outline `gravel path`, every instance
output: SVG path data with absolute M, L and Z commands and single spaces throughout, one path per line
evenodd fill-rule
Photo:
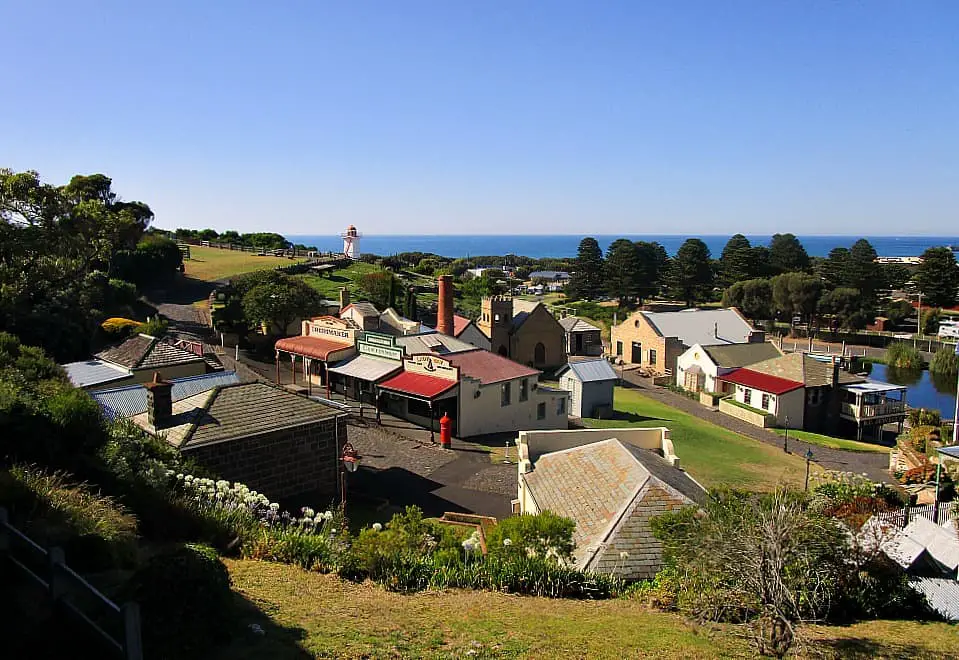
M 651 386 L 648 379 L 644 379 L 634 372 L 626 371 L 623 377 L 628 383 L 641 390 L 643 395 L 744 436 L 781 448 L 783 444 L 783 439 L 771 431 L 759 428 L 743 421 L 702 405 L 684 396 L 659 387 Z M 888 472 L 889 462 L 888 454 L 876 452 L 857 452 L 833 449 L 807 443 L 797 439 L 789 438 L 788 445 L 789 452 L 802 456 L 809 450 L 813 451 L 814 462 L 829 470 L 840 470 L 866 474 L 875 481 L 893 482 L 891 476 Z

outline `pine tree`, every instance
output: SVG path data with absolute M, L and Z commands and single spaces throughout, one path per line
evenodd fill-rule
M 710 260 L 710 253 L 708 248 L 702 240 L 693 238 L 686 240 L 677 252 L 676 256 L 673 260 L 669 278 L 673 296 L 684 301 L 687 306 L 694 306 L 696 303 L 707 299 L 713 286 L 714 276 Z
M 592 300 L 601 295 L 605 288 L 603 283 L 604 273 L 604 262 L 602 252 L 597 241 L 591 237 L 585 237 L 580 243 L 577 256 L 574 262 L 574 269 L 567 287 L 567 295 L 571 300 L 579 299 Z
M 775 234 L 770 241 L 770 264 L 780 272 L 807 271 L 810 265 L 809 256 L 799 240 L 791 233 Z
M 610 246 L 608 250 L 605 265 L 606 276 L 605 280 L 606 290 L 611 297 L 619 300 L 622 305 L 639 294 L 641 269 L 638 251 L 636 245 L 628 239 L 616 239 Z
M 748 239 L 743 234 L 736 234 L 729 239 L 723 249 L 720 260 L 720 270 L 722 277 L 722 284 L 727 287 L 737 282 L 741 282 L 755 277 L 756 273 L 752 247 Z
M 957 292 L 959 288 L 959 268 L 955 256 L 949 248 L 944 247 L 928 248 L 922 255 L 922 260 L 915 275 L 915 280 L 924 297 L 924 301 L 931 305 L 941 307 L 950 307 L 956 304 Z

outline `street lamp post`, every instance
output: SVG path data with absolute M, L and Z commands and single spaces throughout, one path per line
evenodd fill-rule
M 351 443 L 347 442 L 342 449 L 340 459 L 342 465 L 341 476 L 341 504 L 345 510 L 346 500 L 346 477 L 347 473 L 355 473 L 359 466 L 360 458 L 358 453 Z
M 811 448 L 807 448 L 805 455 L 806 461 L 805 484 L 804 488 L 805 492 L 808 492 L 808 488 L 810 472 L 810 466 L 813 455 Z
M 789 420 L 788 415 L 785 418 L 785 425 L 784 436 L 783 449 L 784 453 L 788 453 L 788 440 Z

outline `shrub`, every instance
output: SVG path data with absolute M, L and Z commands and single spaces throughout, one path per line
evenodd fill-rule
M 124 590 L 126 599 L 137 601 L 140 606 L 145 657 L 151 659 L 196 657 L 229 639 L 234 605 L 228 572 L 212 548 L 198 545 L 184 545 L 163 552 L 150 559 L 131 579 Z
M 41 544 L 63 546 L 69 565 L 80 570 L 92 570 L 131 565 L 135 560 L 137 549 L 137 519 L 111 498 L 96 492 L 88 485 L 74 483 L 68 474 L 61 472 L 49 473 L 37 467 L 17 465 L 12 467 L 7 474 L 2 500 L 10 503 L 15 517 L 22 518 L 31 535 Z
M 811 504 L 820 511 L 837 510 L 844 505 L 856 503 L 863 506 L 865 500 L 875 500 L 883 506 L 890 507 L 903 506 L 907 501 L 899 490 L 882 483 L 874 482 L 864 474 L 860 475 L 852 472 L 834 471 L 827 471 L 811 477 L 813 483 Z
M 487 539 L 488 552 L 493 556 L 504 557 L 537 557 L 563 561 L 571 560 L 574 544 L 572 538 L 576 524 L 571 520 L 547 511 L 534 515 L 513 516 L 500 521 L 489 533 Z
M 167 332 L 169 325 L 168 321 L 158 315 L 150 317 L 144 322 L 137 325 L 136 332 L 154 337 L 163 337 Z
M 914 429 L 921 426 L 929 426 L 938 427 L 941 423 L 941 416 L 939 411 L 920 408 L 911 408 L 908 413 L 908 418 L 910 426 Z
M 894 342 L 889 345 L 886 350 L 885 361 L 888 366 L 903 369 L 910 369 L 917 370 L 923 368 L 923 361 L 920 352 L 914 347 L 902 342 Z
M 930 372 L 949 374 L 955 376 L 959 370 L 959 355 L 952 349 L 944 347 L 937 350 L 932 359 L 929 366 Z
M 101 323 L 102 330 L 110 337 L 116 339 L 124 338 L 130 335 L 141 323 L 131 319 L 119 317 L 111 317 Z

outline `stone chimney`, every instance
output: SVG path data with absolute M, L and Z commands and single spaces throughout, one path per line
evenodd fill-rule
M 452 336 L 454 332 L 453 310 L 454 300 L 452 277 L 451 275 L 441 275 L 438 279 L 438 293 L 437 326 L 436 328 L 439 333 Z
M 350 295 L 349 290 L 345 287 L 340 287 L 339 292 L 339 307 L 341 313 L 350 303 Z
M 162 428 L 172 417 L 172 383 L 162 379 L 159 373 L 155 371 L 153 381 L 144 384 L 147 391 L 147 410 L 149 423 L 156 429 Z

